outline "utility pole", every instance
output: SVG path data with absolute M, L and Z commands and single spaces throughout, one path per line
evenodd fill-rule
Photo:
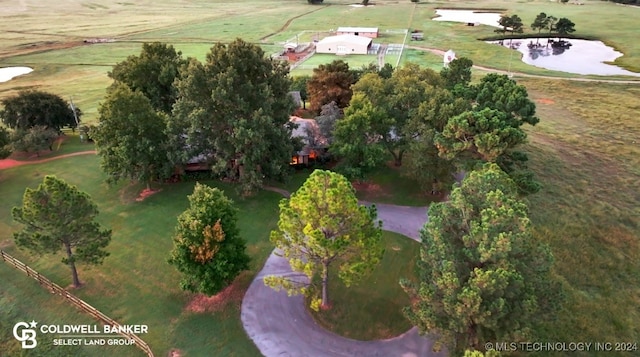
M 74 106 L 72 97 L 70 97 L 70 107 L 73 113 L 76 124 L 76 127 L 79 126 L 79 119 L 78 119 L 75 106 Z

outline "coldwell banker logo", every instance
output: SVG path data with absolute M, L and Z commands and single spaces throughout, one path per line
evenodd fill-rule
M 16 323 L 13 328 L 13 335 L 17 340 L 21 342 L 23 349 L 31 349 L 37 347 L 36 332 L 37 322 L 33 321 L 31 323 L 21 322 Z
M 19 322 L 14 325 L 13 330 L 13 335 L 21 344 L 23 349 L 31 349 L 37 346 L 36 336 L 38 332 L 42 335 L 53 335 L 57 337 L 52 339 L 52 346 L 77 346 L 132 345 L 136 343 L 134 335 L 148 333 L 148 325 L 121 325 L 117 324 L 111 325 L 55 325 L 41 324 L 33 321 L 29 323 L 25 322 Z

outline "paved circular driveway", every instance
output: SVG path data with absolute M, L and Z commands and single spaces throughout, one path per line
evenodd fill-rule
M 404 357 L 416 357 L 447 356 L 444 352 L 436 353 L 432 352 L 433 341 L 419 335 L 416 327 L 393 339 L 370 341 L 357 341 L 334 334 L 317 325 L 306 309 L 303 296 L 288 296 L 285 291 L 278 292 L 264 285 L 263 278 L 268 275 L 283 275 L 292 278 L 305 278 L 300 274 L 292 272 L 287 260 L 276 255 L 274 251 L 254 280 L 244 296 L 241 312 L 243 326 L 262 354 L 268 357 L 323 357 L 336 356 L 353 357 L 357 356 Z M 383 229 L 402 234 L 414 240 L 419 240 L 419 230 L 427 220 L 427 207 L 409 207 L 380 204 L 376 204 L 379 219 L 383 222 Z

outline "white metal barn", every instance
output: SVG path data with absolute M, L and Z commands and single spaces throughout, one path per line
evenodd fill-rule
M 323 39 L 316 44 L 316 53 L 328 53 L 341 55 L 352 54 L 367 54 L 368 50 L 372 43 L 372 39 L 367 37 L 346 34 L 344 35 L 330 36 Z
M 339 27 L 336 32 L 337 35 L 351 34 L 351 35 L 367 37 L 372 38 L 377 38 L 379 35 L 379 29 L 376 27 Z

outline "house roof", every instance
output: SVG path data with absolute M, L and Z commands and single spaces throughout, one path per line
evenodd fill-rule
M 295 104 L 298 108 L 302 106 L 302 101 L 300 91 L 291 91 L 287 94 L 291 97 Z
M 299 126 L 292 131 L 292 137 L 301 137 L 305 145 L 305 147 L 298 154 L 307 154 L 310 149 L 309 137 L 308 133 L 311 132 L 313 135 L 315 141 L 315 145 L 323 146 L 327 146 L 327 139 L 321 134 L 320 129 L 315 119 L 306 119 L 295 116 L 291 116 L 289 120 Z
M 336 32 L 362 32 L 369 33 L 373 32 L 377 33 L 379 28 L 375 27 L 339 27 Z
M 354 44 L 359 44 L 368 46 L 372 41 L 372 39 L 367 37 L 353 35 L 347 34 L 342 35 L 332 36 L 323 38 L 322 40 L 318 42 L 319 44 L 334 43 L 339 43 L 346 42 Z

